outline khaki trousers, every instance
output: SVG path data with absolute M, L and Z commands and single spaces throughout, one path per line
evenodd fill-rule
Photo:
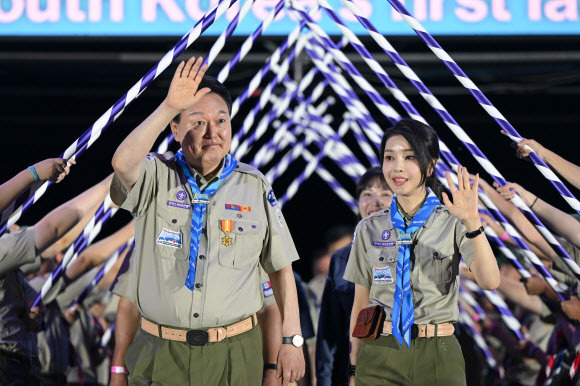
M 230 338 L 226 338 L 222 342 L 210 343 L 204 346 L 192 346 L 185 342 L 172 341 L 156 337 L 140 329 L 137 333 L 134 341 L 128 350 L 125 359 L 126 365 L 129 371 L 129 385 L 203 385 L 230 386 L 228 385 L 253 386 L 260 385 L 262 381 L 263 366 L 262 349 L 262 339 L 260 327 L 256 326 L 251 330 Z
M 411 339 L 411 347 L 407 348 L 404 342 L 402 347 L 393 335 L 381 336 L 375 340 L 367 340 L 363 341 L 357 360 L 355 382 L 357 386 L 377 385 L 432 386 L 466 386 L 465 365 L 460 346 L 455 336 Z

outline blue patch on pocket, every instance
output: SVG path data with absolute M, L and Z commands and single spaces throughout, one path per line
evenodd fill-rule
M 380 268 L 374 267 L 373 267 L 373 283 L 378 284 L 391 284 L 395 281 L 394 280 L 389 267 Z
M 181 232 L 177 232 L 173 231 L 163 228 L 157 240 L 157 244 L 162 245 L 168 246 L 173 248 L 182 249 L 182 236 Z

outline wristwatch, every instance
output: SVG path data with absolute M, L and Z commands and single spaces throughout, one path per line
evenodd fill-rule
M 470 239 L 474 238 L 480 234 L 484 233 L 485 231 L 484 227 L 482 225 L 481 227 L 474 231 L 470 232 L 466 232 L 465 236 L 469 239 Z
M 304 341 L 304 338 L 300 335 L 297 334 L 290 337 L 283 337 L 282 343 L 285 344 L 291 344 L 298 348 L 299 348 L 303 345 Z

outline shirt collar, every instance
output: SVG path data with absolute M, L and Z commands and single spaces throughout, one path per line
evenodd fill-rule
M 188 167 L 192 173 L 193 176 L 200 190 L 203 192 L 206 187 L 213 182 L 218 179 L 221 175 L 222 174 L 225 162 L 223 158 L 217 172 L 209 181 L 204 178 L 201 174 L 188 163 Z

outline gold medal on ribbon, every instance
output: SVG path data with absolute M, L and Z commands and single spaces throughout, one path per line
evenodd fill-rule
M 222 230 L 226 234 L 221 240 L 222 245 L 226 247 L 233 245 L 233 240 L 229 235 L 229 234 L 233 228 L 233 220 L 221 220 L 220 222 L 220 226 Z

